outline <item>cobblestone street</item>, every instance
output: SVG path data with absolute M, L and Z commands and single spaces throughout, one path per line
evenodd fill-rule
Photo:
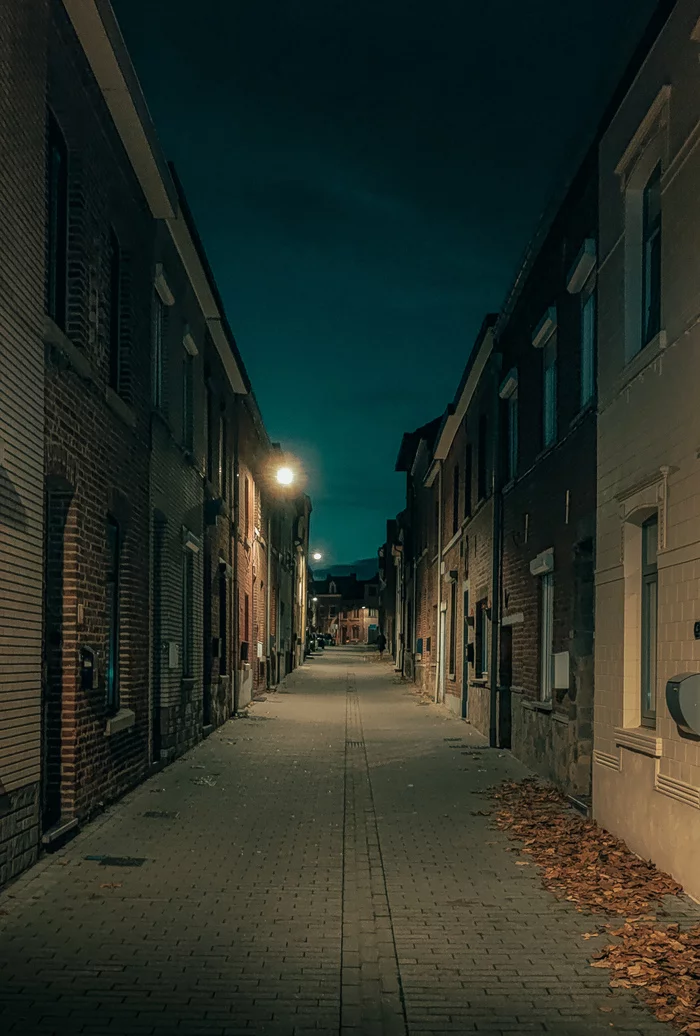
M 483 791 L 498 780 L 526 773 L 507 753 L 488 749 L 468 726 L 418 697 L 394 678 L 393 666 L 356 650 L 330 649 L 295 673 L 284 689 L 253 705 L 248 719 L 230 721 L 184 758 L 152 778 L 85 829 L 71 844 L 43 861 L 0 896 L 0 957 L 3 974 L 0 1033 L 208 1034 L 403 1034 L 552 1032 L 564 1036 L 609 1032 L 669 1036 L 671 1028 L 656 1022 L 629 994 L 608 992 L 608 971 L 588 967 L 591 944 L 580 938 L 594 923 L 543 890 L 533 866 L 518 866 L 504 834 L 492 828 Z

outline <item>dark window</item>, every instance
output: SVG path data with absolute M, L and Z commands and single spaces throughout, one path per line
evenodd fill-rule
M 644 189 L 643 198 L 642 252 L 642 345 L 645 345 L 660 332 L 661 290 L 661 166 L 657 164 Z
M 508 425 L 507 448 L 507 478 L 509 482 L 514 479 L 517 473 L 519 441 L 519 434 L 518 422 L 519 418 L 518 403 L 518 391 L 517 387 L 506 401 Z
M 114 231 L 110 229 L 109 241 L 109 384 L 114 391 L 119 392 L 121 385 L 121 310 L 122 288 L 122 274 L 121 251 L 119 242 Z
M 580 323 L 581 333 L 580 388 L 580 403 L 583 408 L 593 397 L 595 389 L 595 361 L 596 339 L 596 301 L 595 288 L 588 294 L 581 295 L 581 319 Z
M 228 586 L 225 571 L 220 571 L 219 578 L 219 626 L 220 648 L 220 664 L 219 671 L 222 676 L 227 675 L 228 669 L 228 660 L 227 656 L 228 650 L 228 633 L 227 596 Z M 224 564 L 220 568 L 225 569 Z
M 164 405 L 164 344 L 165 310 L 164 304 L 158 293 L 154 290 L 153 299 L 152 340 L 153 360 L 153 406 L 160 411 Z
M 476 606 L 475 629 L 475 674 L 477 678 L 487 677 L 489 665 L 488 653 L 489 639 L 489 627 L 488 604 L 487 599 L 481 599 Z
M 194 553 L 190 550 L 184 550 L 182 557 L 182 585 L 181 589 L 182 599 L 182 669 L 184 677 L 193 677 L 194 617 L 193 613 L 194 609 Z
M 228 493 L 227 444 L 227 429 L 225 417 L 222 412 L 219 419 L 219 436 L 218 467 L 220 492 L 223 499 L 227 499 Z
M 248 476 L 245 476 L 244 487 L 244 503 L 243 526 L 244 538 L 248 540 L 249 534 L 250 512 L 250 482 Z
M 64 330 L 66 325 L 67 269 L 68 186 L 68 159 L 66 143 L 53 116 L 49 115 L 48 124 L 48 153 L 47 186 L 48 190 L 47 235 L 47 275 L 46 279 L 47 295 L 46 305 L 49 316 Z
M 472 504 L 472 448 L 471 444 L 467 444 L 465 454 L 465 470 L 464 474 L 465 484 L 465 490 L 464 497 L 465 505 L 464 509 L 465 513 L 465 518 L 471 516 Z
M 121 535 L 119 523 L 110 515 L 107 522 L 107 568 L 106 589 L 107 633 L 106 682 L 106 701 L 109 711 L 116 712 L 119 707 L 119 657 L 120 643 L 119 630 L 120 616 L 119 612 Z
M 457 586 L 456 582 L 452 582 L 450 592 L 450 614 L 449 637 L 449 650 L 448 671 L 450 675 L 456 675 L 456 661 L 457 611 Z
M 641 686 L 641 710 L 642 724 L 646 726 L 654 726 L 656 721 L 657 635 L 658 595 L 657 551 L 658 545 L 658 517 L 655 515 L 642 526 L 642 571 Z
M 187 350 L 184 355 L 183 365 L 183 446 L 187 451 L 192 452 L 194 448 L 194 358 Z
M 211 484 L 214 478 L 215 465 L 214 448 L 214 437 L 212 425 L 214 418 L 214 404 L 211 390 L 207 385 L 206 396 L 206 407 L 207 411 L 206 416 L 207 444 L 207 478 Z
M 488 494 L 488 424 L 486 415 L 482 415 L 479 420 L 478 457 L 478 462 L 477 480 L 478 484 L 477 491 L 479 500 L 485 499 Z
M 542 349 L 543 377 L 543 406 L 542 417 L 543 443 L 545 447 L 550 445 L 556 440 L 557 434 L 557 339 L 554 333 Z
M 452 517 L 452 534 L 456 534 L 459 528 L 459 502 L 460 498 L 459 465 L 455 465 L 453 472 Z

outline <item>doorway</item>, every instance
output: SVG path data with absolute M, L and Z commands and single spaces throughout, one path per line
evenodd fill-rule
M 441 703 L 444 699 L 445 679 L 445 647 L 446 619 L 446 610 L 441 610 L 439 614 L 438 655 L 438 672 L 437 701 Z
M 42 686 L 42 758 L 41 801 L 42 829 L 44 833 L 59 823 L 62 813 L 62 753 L 64 746 L 64 725 L 63 680 L 66 648 L 65 637 L 64 595 L 66 576 L 66 538 L 69 532 L 69 515 L 73 498 L 73 489 L 62 484 L 54 485 L 48 484 L 45 496 L 44 602 Z
M 511 745 L 511 697 L 512 675 L 512 626 L 502 626 L 500 632 L 499 657 L 499 698 L 498 721 L 498 743 L 500 747 L 509 749 Z
M 152 610 L 153 637 L 152 642 L 152 670 L 153 674 L 151 708 L 151 763 L 159 763 L 162 744 L 161 713 L 163 670 L 163 654 L 164 650 L 162 605 L 163 591 L 163 561 L 166 527 L 166 519 L 160 512 L 154 512 L 153 539 L 153 587 Z
M 469 615 L 469 594 L 466 589 L 463 593 L 463 631 L 462 688 L 461 715 L 464 720 L 468 720 L 469 716 L 469 625 L 468 621 Z

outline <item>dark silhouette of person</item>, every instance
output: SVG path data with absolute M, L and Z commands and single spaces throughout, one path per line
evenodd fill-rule
M 376 641 L 379 652 L 380 659 L 383 658 L 383 654 L 386 648 L 387 641 L 385 636 L 381 631 L 378 636 Z

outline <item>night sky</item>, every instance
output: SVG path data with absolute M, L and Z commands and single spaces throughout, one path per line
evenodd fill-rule
M 393 472 L 401 434 L 441 413 L 453 394 L 483 315 L 500 306 L 531 231 L 552 189 L 572 168 L 654 4 L 651 0 L 610 0 L 470 3 L 466 0 L 150 0 L 112 0 L 167 156 L 175 162 L 193 210 L 270 435 L 302 458 L 313 502 L 312 546 L 324 550 L 325 561 L 347 562 L 376 554 L 387 520 L 403 506 L 403 478 Z

